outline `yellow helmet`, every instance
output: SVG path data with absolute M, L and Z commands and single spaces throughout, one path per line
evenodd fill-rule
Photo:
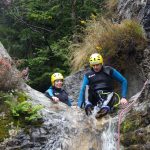
M 55 79 L 56 80 L 61 80 L 62 79 L 63 81 L 64 78 L 62 74 L 60 73 L 54 73 L 53 75 L 52 73 L 51 80 L 52 86 L 54 86 Z
M 93 66 L 91 65 L 99 64 L 103 64 L 103 59 L 101 55 L 97 53 L 95 53 L 91 55 L 89 61 L 91 67 Z

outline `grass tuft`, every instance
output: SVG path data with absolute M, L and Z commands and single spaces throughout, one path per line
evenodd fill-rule
M 103 18 L 101 20 L 97 21 L 91 21 L 87 22 L 87 26 L 84 33 L 85 33 L 83 38 L 82 43 L 74 44 L 71 45 L 71 50 L 72 48 L 71 54 L 72 64 L 71 62 L 72 68 L 72 70 L 75 71 L 79 69 L 89 62 L 88 61 L 89 57 L 92 53 L 97 52 L 101 53 L 104 58 L 106 64 L 108 60 L 115 58 L 116 62 L 118 60 L 116 59 L 123 61 L 117 63 L 123 63 L 125 62 L 127 58 L 132 56 L 137 52 L 143 50 L 146 46 L 146 41 L 145 34 L 142 27 L 139 23 L 134 20 L 123 20 L 120 24 L 116 23 L 115 24 L 110 21 Z

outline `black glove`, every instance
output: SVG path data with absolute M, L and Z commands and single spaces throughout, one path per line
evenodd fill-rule
M 86 115 L 89 116 L 92 114 L 92 105 L 87 105 L 85 108 Z

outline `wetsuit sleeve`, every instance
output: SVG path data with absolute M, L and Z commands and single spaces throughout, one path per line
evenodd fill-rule
M 89 81 L 86 75 L 84 75 L 82 84 L 79 95 L 78 102 L 78 107 L 82 108 L 83 103 L 85 103 L 85 93 L 86 85 L 90 84 L 89 83 Z
M 45 93 L 47 97 L 51 98 L 55 95 L 53 95 L 53 90 L 51 86 Z
M 126 78 L 121 75 L 117 70 L 113 69 L 112 72 L 112 77 L 116 79 L 117 81 L 121 83 L 121 88 L 122 86 L 121 91 L 122 91 L 121 94 L 123 98 L 126 98 L 127 90 L 127 82 Z

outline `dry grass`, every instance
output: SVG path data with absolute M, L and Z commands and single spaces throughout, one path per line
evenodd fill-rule
M 105 7 L 109 10 L 111 10 L 111 12 L 116 10 L 118 4 L 118 0 L 107 0 L 106 5 Z
M 132 53 L 136 51 L 144 49 L 146 45 L 146 41 L 143 29 L 142 28 L 136 21 L 132 20 L 125 20 L 123 21 L 119 24 L 114 24 L 109 21 L 109 20 L 102 19 L 99 21 L 89 21 L 86 28 L 84 37 L 83 42 L 75 45 L 73 44 L 71 45 L 72 51 L 71 56 L 72 54 L 72 70 L 77 70 L 81 68 L 83 66 L 88 63 L 89 56 L 93 53 L 98 52 L 102 54 L 106 60 L 109 58 L 117 57 L 119 54 L 119 56 L 122 61 Z M 102 47 L 102 50 L 98 48 L 98 47 Z

